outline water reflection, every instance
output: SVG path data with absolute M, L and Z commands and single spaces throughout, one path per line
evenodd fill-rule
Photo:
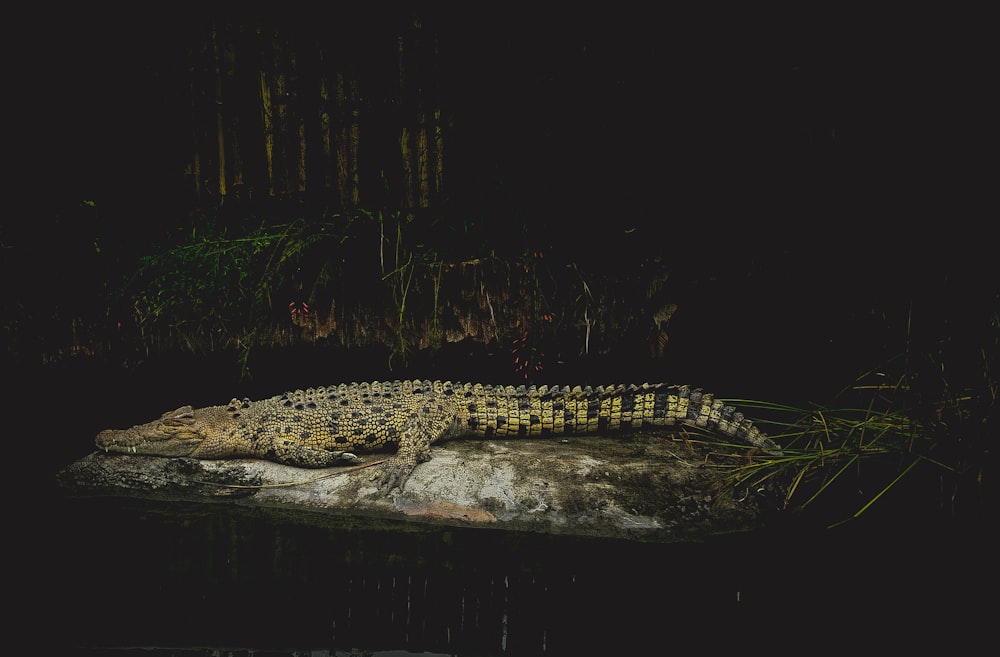
M 67 586 L 66 613 L 75 619 L 72 635 L 77 646 L 251 646 L 258 649 L 390 649 L 470 655 L 517 654 L 562 654 L 606 644 L 609 648 L 660 641 L 664 617 L 690 622 L 738 607 L 736 584 L 718 576 L 733 569 L 712 566 L 690 546 L 670 546 L 406 524 L 378 525 L 356 519 L 315 516 L 314 523 L 225 506 L 154 505 L 120 500 L 74 500 L 63 531 L 76 524 L 73 545 L 59 565 Z
M 817 625 L 838 617 L 838 637 L 850 636 L 859 619 L 877 617 L 880 630 L 896 630 L 883 610 L 889 606 L 908 624 L 899 626 L 899 638 L 951 622 L 941 602 L 961 590 L 959 583 L 941 588 L 942 579 L 915 578 L 898 551 L 880 562 L 872 558 L 886 545 L 846 546 L 833 544 L 830 534 L 812 543 L 794 543 L 759 535 L 722 537 L 699 544 L 656 544 L 397 523 L 389 524 L 323 515 L 306 518 L 221 505 L 162 504 L 107 499 L 64 501 L 55 525 L 60 556 L 45 565 L 59 593 L 46 601 L 48 612 L 56 615 L 65 653 L 126 655 L 135 647 L 148 657 L 163 655 L 419 654 L 478 655 L 659 654 L 670 645 L 703 650 L 736 647 L 797 632 L 815 632 Z

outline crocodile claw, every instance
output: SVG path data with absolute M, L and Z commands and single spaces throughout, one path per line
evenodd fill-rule
M 416 464 L 408 462 L 402 459 L 394 458 L 390 458 L 369 478 L 373 481 L 380 492 L 387 494 L 397 487 L 402 491 L 406 481 L 412 472 Z

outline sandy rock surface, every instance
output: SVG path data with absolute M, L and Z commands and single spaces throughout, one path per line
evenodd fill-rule
M 565 439 L 457 440 L 432 447 L 432 460 L 418 466 L 403 489 L 381 494 L 370 480 L 384 455 L 365 455 L 363 465 L 313 470 L 296 468 L 259 460 L 205 460 L 94 453 L 67 466 L 57 475 L 61 488 L 72 496 L 104 495 L 244 505 L 313 517 L 316 512 L 559 533 L 666 541 L 698 540 L 711 535 L 754 529 L 778 507 L 779 492 L 765 489 L 725 492 L 725 477 L 746 458 L 713 451 L 711 444 L 686 442 L 680 434 L 650 432 L 624 437 L 576 436 Z

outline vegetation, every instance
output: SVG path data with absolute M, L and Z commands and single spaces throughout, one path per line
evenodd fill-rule
M 383 337 L 393 356 L 404 360 L 416 339 L 412 330 L 414 315 L 427 317 L 425 346 L 440 347 L 443 332 L 442 311 L 457 293 L 453 286 L 442 299 L 445 259 L 423 241 L 410 240 L 411 234 L 427 234 L 420 225 L 394 214 L 359 213 L 309 222 L 299 218 L 282 224 L 253 223 L 240 235 L 209 221 L 164 245 L 158 253 L 143 257 L 128 287 L 140 333 L 146 336 L 170 334 L 209 349 L 237 344 L 244 352 L 275 334 L 275 324 L 344 321 L 317 318 L 318 309 L 337 297 L 345 310 L 370 303 L 374 295 L 385 326 Z M 942 506 L 977 507 L 990 475 L 985 470 L 996 422 L 1000 334 L 1000 312 L 996 309 L 962 332 L 978 339 L 943 338 L 926 345 L 907 328 L 905 352 L 879 369 L 865 373 L 841 393 L 834 405 L 805 408 L 754 400 L 735 400 L 764 419 L 770 434 L 786 448 L 784 457 L 753 460 L 734 468 L 727 481 L 732 495 L 776 480 L 787 491 L 785 505 L 805 510 L 839 490 L 864 490 L 851 519 L 859 516 L 910 479 L 936 480 Z M 592 321 L 611 322 L 607 293 L 596 296 L 579 266 L 564 267 L 564 278 L 552 285 L 552 272 L 536 253 L 518 260 L 525 282 L 522 301 L 509 289 L 504 305 L 521 304 L 520 320 L 506 331 L 512 372 L 530 379 L 544 368 L 547 346 L 569 335 L 566 317 L 579 324 L 575 337 L 587 349 Z M 498 280 L 493 294 L 503 296 Z M 660 290 L 662 278 L 650 284 Z
M 580 353 L 609 349 L 607 330 L 592 338 L 591 327 L 641 326 L 648 306 L 659 302 L 666 276 L 662 264 L 646 261 L 612 273 L 548 257 L 544 251 L 509 242 L 503 251 L 482 246 L 491 239 L 487 230 L 471 221 L 443 231 L 436 221 L 399 212 L 361 211 L 305 219 L 301 215 L 277 221 L 254 217 L 235 220 L 218 213 L 195 215 L 187 229 L 174 231 L 131 265 L 118 288 L 110 291 L 109 305 L 117 336 L 138 353 L 174 349 L 198 353 L 237 348 L 244 363 L 254 346 L 285 346 L 324 339 L 342 347 L 376 346 L 389 348 L 391 362 L 406 363 L 412 350 L 468 339 L 509 346 L 512 369 L 524 380 L 538 374 L 547 363 L 559 360 L 560 352 L 548 353 L 548 347 L 561 338 L 573 344 L 566 349 Z
M 665 264 L 652 258 L 637 259 L 630 270 L 614 262 L 615 274 L 531 247 L 527 239 L 502 252 L 488 247 L 497 240 L 481 224 L 451 222 L 445 231 L 430 218 L 374 211 L 269 220 L 260 216 L 234 217 L 218 212 L 195 214 L 185 230 L 174 231 L 133 261 L 100 234 L 97 207 L 88 201 L 62 219 L 65 236 L 55 243 L 66 263 L 92 263 L 78 276 L 54 266 L 46 274 L 70 292 L 62 296 L 16 295 L 5 298 L 4 326 L 9 344 L 5 355 L 43 353 L 43 361 L 89 354 L 233 351 L 245 369 L 251 349 L 263 345 L 287 345 L 326 339 L 339 348 L 379 343 L 395 362 L 404 362 L 415 348 L 440 348 L 445 341 L 465 337 L 502 346 L 512 375 L 530 381 L 567 355 L 619 350 L 623 343 L 647 340 L 650 358 L 662 356 L 666 342 L 664 311 L 672 293 Z M 809 509 L 846 490 L 855 507 L 846 516 L 855 519 L 908 484 L 935 491 L 939 505 L 950 513 L 980 509 L 993 479 L 989 458 L 996 435 L 1000 333 L 1000 304 L 992 297 L 967 303 L 958 311 L 942 309 L 938 326 L 888 315 L 881 320 L 903 326 L 903 353 L 855 380 L 832 404 L 805 407 L 761 401 L 736 400 L 765 422 L 767 432 L 786 448 L 784 457 L 755 459 L 733 468 L 728 480 L 730 494 L 780 481 L 789 508 Z M 9 239 L 11 254 L 21 255 L 23 244 Z M 19 260 L 9 259 L 8 277 L 13 279 Z M 24 249 L 21 263 L 38 257 Z
M 953 99 L 981 87 L 973 69 L 932 49 L 858 47 L 845 57 L 839 28 L 826 40 L 789 43 L 777 59 L 760 51 L 757 36 L 744 43 L 723 34 L 717 59 L 664 56 L 659 24 L 610 30 L 605 17 L 591 30 L 565 30 L 562 11 L 542 12 L 526 34 L 516 13 L 495 20 L 472 39 L 462 13 L 407 10 L 391 19 L 379 8 L 342 21 L 258 21 L 248 16 L 160 21 L 161 32 L 137 39 L 98 20 L 57 26 L 47 60 L 62 62 L 61 84 L 37 83 L 31 98 L 40 122 L 16 127 L 32 139 L 32 159 L 16 160 L 35 186 L 18 192 L 27 209 L 0 223 L 0 274 L 9 288 L 0 303 L 5 360 L 45 364 L 81 356 L 107 356 L 130 364 L 154 353 L 233 351 L 245 370 L 251 351 L 262 345 L 382 346 L 394 364 L 462 337 L 500 346 L 513 376 L 529 380 L 570 356 L 626 352 L 655 360 L 678 352 L 669 321 L 681 290 L 726 307 L 726 337 L 770 322 L 801 334 L 833 321 L 859 350 L 855 372 L 879 362 L 827 406 L 742 402 L 764 415 L 787 455 L 749 462 L 731 472 L 732 491 L 774 480 L 787 483 L 789 507 L 815 508 L 837 490 L 870 481 L 850 517 L 863 515 L 910 482 L 928 483 L 944 507 L 976 508 L 992 484 L 989 458 L 996 449 L 1000 319 L 991 241 L 975 236 L 987 185 L 968 145 L 981 143 L 981 123 L 965 115 L 976 99 L 939 106 L 925 97 Z M 734 290 L 716 282 L 734 273 L 753 282 Z M 700 34 L 687 45 L 674 41 L 678 52 L 706 49 Z M 788 292 L 787 280 L 800 279 L 809 293 Z M 699 332 L 712 329 L 702 317 L 686 315 Z M 679 287 L 675 269 L 699 272 Z M 762 263 L 781 268 L 761 283 Z M 676 103 L 662 104 L 664 79 Z M 168 231 L 150 245 L 149 229 Z
M 983 503 L 996 473 L 988 471 L 989 456 L 998 430 L 997 406 L 1000 383 L 997 374 L 1000 339 L 1000 312 L 994 311 L 988 321 L 988 341 L 966 347 L 956 354 L 957 341 L 947 340 L 930 353 L 907 353 L 881 369 L 864 374 L 841 394 L 842 406 L 803 408 L 752 400 L 737 400 L 742 407 L 756 409 L 770 418 L 771 436 L 784 446 L 785 456 L 751 461 L 735 467 L 727 479 L 728 493 L 756 489 L 772 480 L 782 481 L 786 506 L 802 510 L 811 506 L 841 484 L 858 490 L 859 481 L 864 489 L 858 509 L 836 520 L 837 525 L 859 517 L 907 479 L 921 477 L 921 485 L 939 486 L 938 504 L 948 515 L 984 513 Z M 948 357 L 969 356 L 973 369 L 963 368 Z M 951 370 L 977 373 L 972 379 L 952 378 Z M 938 372 L 938 377 L 927 376 L 928 372 Z

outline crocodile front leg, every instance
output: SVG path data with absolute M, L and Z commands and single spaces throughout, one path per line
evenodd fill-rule
M 271 460 L 290 466 L 309 468 L 321 468 L 348 465 L 356 465 L 363 461 L 352 452 L 329 450 L 325 448 L 308 446 L 294 441 L 281 441 L 270 449 L 267 457 Z
M 397 452 L 392 456 L 371 477 L 381 493 L 389 493 L 397 486 L 402 490 L 411 473 L 418 464 L 431 459 L 430 445 L 447 436 L 458 433 L 459 429 L 455 413 L 449 402 L 436 402 L 417 409 L 406 421 L 402 430 Z

